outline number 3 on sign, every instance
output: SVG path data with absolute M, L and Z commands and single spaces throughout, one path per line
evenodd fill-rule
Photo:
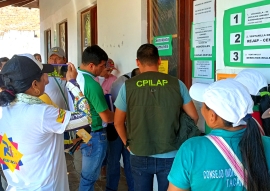
M 241 62 L 241 51 L 230 51 L 230 62 Z
M 242 13 L 234 13 L 236 14 L 231 14 L 230 19 L 230 25 L 233 26 L 237 25 L 241 25 L 242 17 Z

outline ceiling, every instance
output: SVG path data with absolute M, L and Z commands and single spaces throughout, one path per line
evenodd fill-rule
M 0 0 L 0 8 L 3 7 L 11 5 L 15 7 L 22 7 L 35 8 L 39 8 L 39 0 Z

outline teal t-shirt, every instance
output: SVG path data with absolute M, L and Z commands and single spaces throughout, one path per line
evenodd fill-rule
M 170 172 L 168 176 L 168 180 L 175 186 L 182 189 L 189 189 L 193 191 L 203 191 L 201 190 L 210 191 L 241 191 L 246 190 L 232 170 L 229 165 L 224 158 L 213 144 L 208 138 L 204 137 L 195 137 L 186 141 L 180 148 L 174 160 L 174 162 Z M 228 144 L 241 161 L 241 155 L 238 146 L 245 129 L 233 132 L 219 129 L 216 129 L 211 131 L 210 135 L 221 136 Z M 270 137 L 262 137 L 265 150 L 266 159 L 268 164 L 268 170 L 270 166 Z
M 95 76 L 88 72 L 83 70 L 78 69 L 78 75 L 76 79 L 79 85 L 80 85 L 80 89 L 84 91 L 83 92 L 89 104 L 90 108 L 91 118 L 92 116 L 92 122 L 91 127 L 93 131 L 99 130 L 99 129 L 103 128 L 102 124 L 102 120 L 98 113 L 100 113 L 108 109 L 108 106 L 104 96 L 103 91 L 99 83 L 97 82 L 93 79 Z

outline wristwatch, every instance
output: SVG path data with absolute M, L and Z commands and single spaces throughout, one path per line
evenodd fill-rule
M 127 140 L 126 143 L 124 146 L 124 147 L 126 150 L 129 145 L 129 142 Z

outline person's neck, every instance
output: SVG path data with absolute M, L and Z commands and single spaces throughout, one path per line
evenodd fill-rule
M 82 70 L 86 71 L 90 73 L 94 76 L 96 76 L 94 73 L 94 71 L 90 70 L 89 67 L 85 66 L 82 64 L 80 66 L 80 70 Z
M 216 127 L 212 127 L 212 129 L 222 129 L 228 131 L 237 131 L 245 128 L 245 126 L 243 125 L 239 125 L 241 126 L 234 127 L 230 126 L 228 127 L 222 126 Z
M 145 67 L 141 67 L 140 70 L 141 73 L 148 72 L 158 72 L 158 66 L 143 66 Z

